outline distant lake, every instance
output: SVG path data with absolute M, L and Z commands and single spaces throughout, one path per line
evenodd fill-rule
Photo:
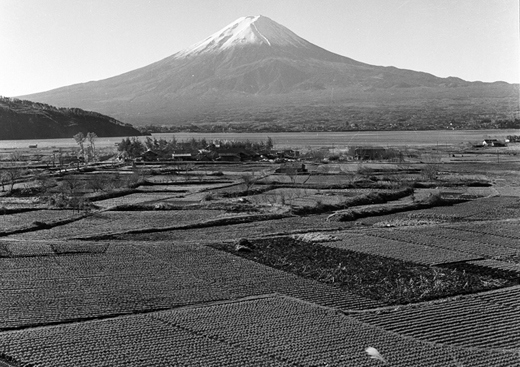
M 447 130 L 433 131 L 370 131 L 348 132 L 309 132 L 251 133 L 169 133 L 153 134 L 153 137 L 169 140 L 174 136 L 179 141 L 193 138 L 198 139 L 204 138 L 209 141 L 216 139 L 221 140 L 236 140 L 265 141 L 268 136 L 272 138 L 276 148 L 292 147 L 299 148 L 333 146 L 338 148 L 362 145 L 399 146 L 453 145 L 465 142 L 481 141 L 486 137 L 504 138 L 508 135 L 520 135 L 520 130 L 457 130 L 451 131 Z M 70 148 L 78 146 L 72 137 L 61 139 L 26 140 L 0 140 L 0 149 L 13 148 L 27 148 L 31 145 L 37 144 L 39 148 Z M 96 143 L 96 148 L 113 147 L 123 139 L 123 137 L 113 137 L 109 138 L 97 138 Z M 140 137 L 141 141 L 145 141 L 145 137 Z

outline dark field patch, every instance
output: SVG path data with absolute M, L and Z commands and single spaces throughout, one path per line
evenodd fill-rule
M 402 261 L 340 249 L 327 247 L 314 243 L 307 243 L 284 237 L 256 240 L 249 242 L 248 249 L 237 250 L 236 245 L 228 242 L 213 244 L 214 248 L 229 252 L 259 263 L 307 278 L 339 287 L 344 290 L 389 304 L 402 304 L 435 299 L 463 293 L 468 293 L 515 284 L 515 281 L 451 269 L 424 266 Z

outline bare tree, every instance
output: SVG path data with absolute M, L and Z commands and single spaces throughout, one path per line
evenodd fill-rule
M 25 158 L 22 153 L 21 151 L 15 150 L 10 155 L 10 160 L 13 162 L 19 162 L 24 160 Z
M 70 196 L 74 196 L 78 193 L 80 188 L 82 187 L 84 183 L 76 176 L 75 175 L 71 175 L 63 178 L 61 186 L 61 188 L 63 192 L 67 192 Z
M 10 185 L 10 187 L 9 191 L 13 191 L 15 184 L 20 177 L 24 174 L 24 170 L 20 167 L 12 166 L 13 167 L 8 167 L 4 168 L 4 173 L 6 177 L 7 181 Z
M 242 182 L 243 187 L 244 185 L 246 196 L 256 183 L 258 179 L 257 177 L 256 179 L 254 172 L 251 174 L 246 174 L 239 176 Z
M 76 142 L 80 148 L 80 151 L 78 155 L 83 156 L 84 159 L 85 154 L 84 143 L 86 139 L 85 135 L 81 132 L 80 132 L 73 136 L 73 137 Z
M 42 194 L 44 194 L 48 192 L 50 188 L 56 186 L 56 181 L 45 172 L 38 172 L 35 176 L 35 181 L 39 190 Z
M 90 146 L 88 147 L 90 148 L 89 150 L 91 157 L 89 157 L 89 159 L 93 159 L 96 157 L 95 142 L 96 138 L 97 140 L 97 135 L 93 132 L 88 132 L 86 136 L 86 138 L 88 141 Z
M 9 182 L 9 178 L 7 173 L 5 169 L 1 169 L 0 167 L 0 184 L 2 188 L 2 192 L 5 192 L 5 187 L 8 183 Z

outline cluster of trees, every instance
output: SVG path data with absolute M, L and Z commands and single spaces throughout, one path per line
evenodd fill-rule
M 202 150 L 206 150 L 214 152 L 220 152 L 232 149 L 242 149 L 251 152 L 258 152 L 271 151 L 274 145 L 273 141 L 269 136 L 266 141 L 254 142 L 249 141 L 217 140 L 208 141 L 204 138 L 200 139 L 193 138 L 188 140 L 178 141 L 173 136 L 171 140 L 160 139 L 148 137 L 142 143 L 137 137 L 123 139 L 118 145 L 118 151 L 124 153 L 129 157 L 134 158 L 139 156 L 147 150 L 155 151 L 160 156 L 170 156 L 174 153 L 187 152 L 194 152 Z

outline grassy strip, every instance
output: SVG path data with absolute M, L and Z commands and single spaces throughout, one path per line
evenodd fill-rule
M 437 196 L 433 196 L 422 201 L 418 202 L 388 205 L 382 205 L 371 207 L 349 209 L 337 212 L 329 216 L 326 220 L 343 221 L 352 221 L 361 218 L 375 216 L 385 215 L 400 212 L 415 210 L 425 209 L 437 206 L 442 206 L 451 205 L 453 201 L 447 201 Z
M 10 208 L 0 207 L 0 215 L 4 215 L 17 214 L 32 211 L 39 210 L 42 208 Z
M 242 203 L 213 203 L 178 205 L 161 202 L 159 203 L 155 202 L 153 203 L 129 204 L 123 204 L 110 208 L 110 211 L 148 211 L 152 210 L 157 211 L 169 211 L 192 210 L 202 209 L 209 210 L 223 210 L 223 211 L 236 213 L 241 212 L 258 212 L 260 211 L 258 207 L 252 204 Z
M 216 196 L 224 198 L 232 198 L 248 196 L 257 195 L 274 189 L 276 187 L 272 185 L 268 185 L 264 187 L 253 188 L 247 189 L 241 191 L 231 192 L 224 192 L 216 194 Z M 284 186 L 277 185 L 276 188 L 282 187 Z
M 320 204 L 312 206 L 306 206 L 293 208 L 293 213 L 298 215 L 311 214 L 316 214 L 339 210 L 348 208 L 354 206 L 376 204 L 385 203 L 389 201 L 397 200 L 410 195 L 414 193 L 412 188 L 406 188 L 393 192 L 372 192 L 365 194 L 354 196 L 356 197 L 349 198 L 342 202 L 337 204 Z
M 208 180 L 192 179 L 194 180 L 172 181 L 160 182 L 155 182 L 147 180 L 139 183 L 139 186 L 184 186 L 188 185 L 215 184 L 234 184 L 234 181 L 230 180 Z
M 45 229 L 49 229 L 55 227 L 60 226 L 74 222 L 94 214 L 92 213 L 81 213 L 68 218 L 47 222 L 43 222 L 35 221 L 30 224 L 17 227 L 4 231 L 0 231 L 0 237 L 5 236 L 21 233 L 31 232 Z
M 314 243 L 303 242 L 290 238 L 279 238 L 258 239 L 250 241 L 248 245 L 250 250 L 245 251 L 231 243 L 220 243 L 210 245 L 216 249 L 223 250 L 250 260 L 306 278 L 337 286 L 350 292 L 383 302 L 389 305 L 410 303 L 436 299 L 460 294 L 492 289 L 517 284 L 519 280 L 506 279 L 451 269 L 424 266 L 402 261 L 340 249 L 331 248 Z
M 120 189 L 114 190 L 107 192 L 95 193 L 88 195 L 85 196 L 85 198 L 92 202 L 104 200 L 124 196 L 138 192 L 138 190 L 134 188 L 127 188 L 123 189 Z
M 437 181 L 431 181 L 433 182 L 426 181 L 422 181 L 410 182 L 414 188 L 435 188 L 440 186 L 447 187 L 489 187 L 493 185 L 490 182 L 481 180 L 470 180 L 448 181 L 439 180 Z
M 367 189 L 382 190 L 386 189 L 391 190 L 396 188 L 396 183 L 378 182 L 367 180 L 361 180 L 352 182 L 344 183 L 333 184 L 329 183 L 322 184 L 316 183 L 285 183 L 275 181 L 264 183 L 258 183 L 257 185 L 263 184 L 271 185 L 275 188 L 300 188 L 320 190 L 328 190 L 351 189 Z M 400 185 L 401 187 L 404 185 Z

